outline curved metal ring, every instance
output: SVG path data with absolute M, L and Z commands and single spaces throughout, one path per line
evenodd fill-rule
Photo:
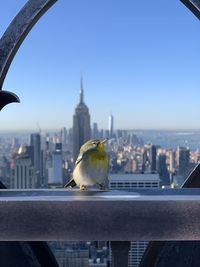
M 32 28 L 40 18 L 57 0 L 29 0 L 19 12 L 10 24 L 0 40 L 0 99 L 0 110 L 6 105 L 12 102 L 20 102 L 19 98 L 11 92 L 6 91 L 2 91 L 2 86 L 11 63 L 20 46 L 25 38 Z

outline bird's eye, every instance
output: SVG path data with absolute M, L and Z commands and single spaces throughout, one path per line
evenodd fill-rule
M 98 143 L 98 141 L 93 141 L 92 144 L 96 146 Z

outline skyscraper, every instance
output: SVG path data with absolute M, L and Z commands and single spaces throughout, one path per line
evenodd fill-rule
M 161 152 L 158 156 L 158 160 L 157 165 L 158 165 L 157 167 L 159 175 L 161 181 L 161 185 L 170 185 L 170 180 L 169 173 L 167 167 L 166 158 L 167 160 L 166 154 L 162 153 Z
M 63 182 L 63 169 L 62 148 L 62 144 L 60 143 L 56 143 L 55 149 L 52 153 L 51 156 L 51 160 L 50 165 L 48 169 L 48 182 L 49 186 L 62 186 Z
M 32 162 L 33 155 L 33 151 L 32 147 L 28 146 L 24 147 L 22 145 L 19 149 L 17 156 L 15 160 L 15 165 L 14 169 L 13 174 L 11 185 L 12 188 L 23 189 L 31 188 L 35 188 L 35 182 L 33 170 L 34 170 Z
M 156 146 L 151 144 L 149 148 L 149 159 L 151 167 L 151 172 L 156 172 L 156 163 L 157 151 Z
M 7 188 L 11 187 L 10 186 L 10 179 L 11 173 L 10 162 L 7 157 L 4 156 L 0 158 L 0 179 Z
M 156 165 L 157 151 L 156 146 L 155 146 L 151 144 L 147 144 L 149 145 L 145 145 L 143 153 L 143 160 L 142 167 L 142 171 L 145 172 L 145 171 L 155 173 L 156 171 Z
M 90 119 L 89 109 L 88 108 L 84 102 L 84 94 L 82 78 L 81 77 L 80 96 L 80 100 L 75 110 L 75 113 L 73 117 L 73 155 L 74 163 L 79 153 L 79 150 L 83 143 L 90 139 L 91 136 Z
M 96 139 L 99 138 L 98 124 L 95 122 L 93 124 L 92 134 L 92 138 Z
M 110 114 L 108 118 L 108 124 L 109 138 L 113 138 L 113 136 L 114 132 L 113 134 L 114 128 L 114 119 L 112 114 Z
M 169 152 L 169 169 L 170 173 L 174 173 L 175 171 L 175 152 L 171 150 Z
M 60 137 L 62 145 L 65 146 L 67 143 L 67 131 L 65 127 L 64 126 L 61 130 L 60 134 L 61 136 Z
M 185 179 L 186 177 L 189 172 L 189 166 L 190 156 L 190 152 L 189 148 L 183 147 L 178 147 L 177 150 L 177 164 L 178 174 L 183 176 Z
M 41 137 L 39 133 L 32 133 L 30 137 L 30 144 L 33 149 L 33 156 L 32 160 L 33 164 L 33 176 L 34 174 L 35 184 L 38 189 L 41 185 L 41 178 L 42 174 L 41 170 L 42 166 L 41 147 Z

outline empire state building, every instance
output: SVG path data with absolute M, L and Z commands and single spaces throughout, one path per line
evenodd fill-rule
M 80 97 L 80 101 L 77 106 L 75 110 L 75 113 L 73 117 L 73 154 L 74 164 L 76 160 L 79 153 L 80 148 L 83 144 L 84 143 L 89 140 L 91 136 L 90 119 L 89 109 L 88 108 L 84 102 L 84 96 L 83 83 L 81 78 Z

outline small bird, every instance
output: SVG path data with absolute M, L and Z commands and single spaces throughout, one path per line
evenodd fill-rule
M 97 185 L 101 190 L 105 190 L 108 186 L 108 177 L 109 161 L 107 153 L 106 153 L 104 145 L 107 141 L 107 139 L 92 139 L 81 145 L 80 152 L 76 161 L 73 173 L 73 178 L 63 187 L 69 187 L 67 186 L 73 187 L 77 185 L 80 187 L 80 190 L 86 190 L 88 186 L 93 185 Z

